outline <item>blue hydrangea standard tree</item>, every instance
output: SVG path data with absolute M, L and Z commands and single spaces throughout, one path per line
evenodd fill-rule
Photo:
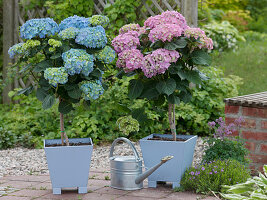
M 74 16 L 65 19 L 58 25 L 52 18 L 32 19 L 23 24 L 20 31 L 21 38 L 25 41 L 10 47 L 8 52 L 11 58 L 18 57 L 18 62 L 13 66 L 25 66 L 19 71 L 26 75 L 30 74 L 34 76 L 38 88 L 36 92 L 36 96 L 42 103 L 43 108 L 47 109 L 53 106 L 57 97 L 59 101 L 58 109 L 60 113 L 60 122 L 62 146 L 65 138 L 66 145 L 69 145 L 68 138 L 64 130 L 64 119 L 63 114 L 66 114 L 73 110 L 73 104 L 82 102 L 86 105 L 90 105 L 90 101 L 98 99 L 102 95 L 104 91 L 102 80 L 103 71 L 106 69 L 105 65 L 114 61 L 116 55 L 114 50 L 108 45 L 108 41 L 103 27 L 109 22 L 108 17 L 97 15 L 89 18 Z M 27 95 L 32 92 L 33 86 L 21 90 L 17 93 Z

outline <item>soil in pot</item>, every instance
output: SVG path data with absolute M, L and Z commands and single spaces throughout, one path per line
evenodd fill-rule
M 173 138 L 166 137 L 154 136 L 151 138 L 146 139 L 149 140 L 153 140 L 168 141 L 174 141 Z M 186 141 L 187 139 L 176 138 L 176 141 Z
M 70 142 L 69 146 L 80 146 L 89 145 L 93 145 L 90 143 L 86 143 L 80 142 L 72 143 Z M 62 146 L 62 144 L 46 144 L 45 147 L 53 147 Z M 66 146 L 66 144 L 63 145 Z

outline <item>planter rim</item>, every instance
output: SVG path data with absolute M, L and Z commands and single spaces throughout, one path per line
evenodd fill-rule
M 59 141 L 61 144 L 61 139 L 44 139 L 43 141 L 44 143 L 44 148 L 73 148 L 88 146 L 93 146 L 93 143 L 91 138 L 70 138 L 69 141 L 76 140 L 82 140 L 80 141 L 84 140 L 88 140 L 86 141 L 90 140 L 88 141 L 92 144 L 88 145 L 72 146 L 63 146 L 47 147 L 45 146 L 46 144 L 46 142 L 51 141 Z
M 188 139 L 185 141 L 170 141 L 154 140 L 148 140 L 148 138 L 150 138 L 154 136 L 154 135 L 159 136 L 166 136 L 171 137 L 169 136 L 173 137 L 172 136 L 171 134 L 151 134 L 147 136 L 139 140 L 139 141 L 156 142 L 160 142 L 171 143 L 175 142 L 176 143 L 184 143 L 194 139 L 195 138 L 197 138 L 197 135 L 177 135 L 177 138 L 182 138 L 180 137 L 178 136 L 186 136 Z

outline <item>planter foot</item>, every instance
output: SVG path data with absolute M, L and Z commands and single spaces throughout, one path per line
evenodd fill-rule
M 179 188 L 180 187 L 180 183 L 178 182 L 173 182 L 172 186 L 173 190 L 175 188 Z
M 157 186 L 157 181 L 148 181 L 148 187 L 151 188 L 156 188 Z
M 83 194 L 87 193 L 87 187 L 78 187 L 78 192 L 79 194 Z
M 60 195 L 61 193 L 61 188 L 53 188 L 53 194 L 55 194 L 56 196 L 56 194 Z

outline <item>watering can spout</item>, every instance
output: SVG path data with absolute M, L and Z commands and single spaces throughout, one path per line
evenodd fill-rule
M 135 179 L 135 183 L 138 184 L 140 183 L 149 176 L 163 164 L 172 159 L 174 157 L 172 156 L 166 156 L 162 158 L 160 163 L 159 163 L 146 171 Z

